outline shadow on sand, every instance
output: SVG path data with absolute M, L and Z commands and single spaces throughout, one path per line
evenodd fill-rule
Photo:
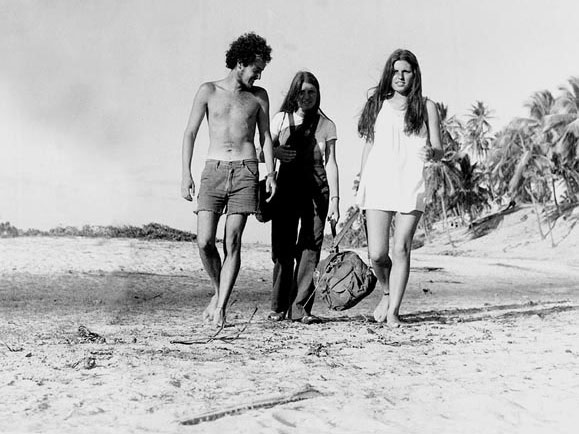
M 500 321 L 514 319 L 536 315 L 541 318 L 554 314 L 567 311 L 579 310 L 579 305 L 576 305 L 567 300 L 559 300 L 561 301 L 530 302 L 522 304 L 487 305 L 480 307 L 437 310 L 423 311 L 405 315 L 400 318 L 406 323 L 413 325 L 418 325 L 424 323 L 429 323 L 450 324 L 462 322 L 469 322 L 489 320 L 498 320 Z M 331 318 L 323 318 L 324 323 L 339 322 L 348 322 L 377 323 L 371 315 L 364 315 L 360 314 L 355 316 L 343 316 Z

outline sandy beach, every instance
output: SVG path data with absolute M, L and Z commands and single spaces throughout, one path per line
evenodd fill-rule
M 371 315 L 379 297 L 378 290 L 350 311 L 330 312 L 319 299 L 314 311 L 325 320 L 321 325 L 267 322 L 271 263 L 268 245 L 245 245 L 242 267 L 228 313 L 228 326 L 212 339 L 215 329 L 201 322 L 201 313 L 212 295 L 194 243 L 54 237 L 0 239 L 0 432 L 85 433 L 385 433 L 574 433 L 579 422 L 577 408 L 579 385 L 579 262 L 576 215 L 554 230 L 555 248 L 550 239 L 540 240 L 529 208 L 505 217 L 489 235 L 468 241 L 455 230 L 453 247 L 443 237 L 413 252 L 411 277 L 401 313 L 408 325 L 396 330 L 374 322 Z M 80 325 L 99 336 L 79 335 Z M 190 341 L 187 346 L 173 341 Z

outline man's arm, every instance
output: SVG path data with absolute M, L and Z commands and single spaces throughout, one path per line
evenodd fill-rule
M 275 194 L 276 188 L 276 183 L 274 170 L 273 149 L 272 140 L 269 125 L 269 101 L 267 93 L 264 89 L 260 89 L 258 96 L 257 94 L 260 107 L 257 118 L 260 144 L 262 149 L 267 172 L 266 189 L 270 194 L 269 200 Z
M 184 134 L 182 146 L 182 175 L 181 194 L 184 199 L 191 201 L 195 193 L 195 186 L 192 178 L 191 167 L 194 145 L 198 131 L 204 116 L 207 110 L 207 104 L 209 96 L 212 90 L 212 85 L 208 83 L 204 83 L 197 92 L 194 99 L 192 108 Z

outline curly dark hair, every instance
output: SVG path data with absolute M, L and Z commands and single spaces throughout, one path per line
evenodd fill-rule
M 226 65 L 228 69 L 233 69 L 239 61 L 245 66 L 252 64 L 258 56 L 267 64 L 271 59 L 271 47 L 267 45 L 266 40 L 253 32 L 249 32 L 242 35 L 230 44 L 230 48 L 226 53 Z

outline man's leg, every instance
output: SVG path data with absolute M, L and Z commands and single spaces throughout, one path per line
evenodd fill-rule
M 245 227 L 247 219 L 247 214 L 232 214 L 227 216 L 225 225 L 224 248 L 224 257 L 220 275 L 220 281 L 217 304 L 213 318 L 213 323 L 218 326 L 222 326 L 225 322 L 226 312 L 226 307 L 240 268 L 241 260 L 241 243 L 243 231 Z
M 390 281 L 390 274 L 392 262 L 389 256 L 389 237 L 391 221 L 394 213 L 389 211 L 373 210 L 366 210 L 368 252 L 372 267 L 380 284 L 382 291 L 382 298 L 378 305 L 374 311 L 374 317 L 377 322 L 384 322 L 386 319 L 389 305 Z
M 412 240 L 422 213 L 417 211 L 407 214 L 398 214 L 397 217 L 393 243 L 392 259 L 393 257 L 391 276 L 390 280 L 391 286 L 390 304 L 389 306 L 386 320 L 388 324 L 396 327 L 401 324 L 399 317 L 399 310 L 409 277 L 411 249 Z
M 209 304 L 203 313 L 203 321 L 212 321 L 214 313 L 217 304 L 219 295 L 220 277 L 222 267 L 221 260 L 216 244 L 216 231 L 220 215 L 211 211 L 199 211 L 197 221 L 197 242 L 201 259 L 205 270 L 208 274 L 215 292 Z

